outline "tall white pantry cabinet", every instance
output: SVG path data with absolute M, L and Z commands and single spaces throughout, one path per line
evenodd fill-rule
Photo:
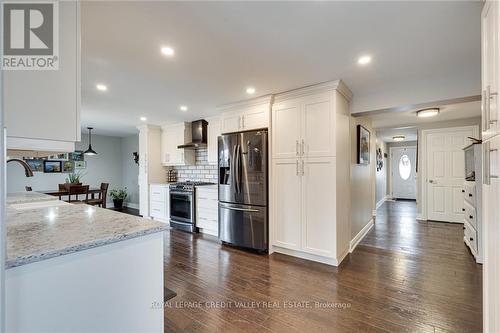
M 500 110 L 498 106 L 498 89 L 500 85 L 499 61 L 500 51 L 499 43 L 500 39 L 500 10 L 498 1 L 485 1 L 481 16 L 482 34 L 482 112 L 483 166 L 483 184 L 482 188 L 483 200 L 482 206 L 483 228 L 483 250 L 484 254 L 483 265 L 483 332 L 500 332 L 500 208 Z
M 272 110 L 271 151 L 271 202 L 270 206 L 271 230 L 271 251 L 338 266 L 348 252 L 350 237 L 350 165 L 349 104 L 353 95 L 342 81 L 338 80 L 291 91 L 275 95 Z

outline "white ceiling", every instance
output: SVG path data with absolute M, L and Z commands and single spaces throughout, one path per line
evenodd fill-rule
M 450 121 L 477 117 L 481 117 L 481 101 L 445 105 L 434 105 L 440 108 L 440 112 L 436 117 L 422 118 L 416 116 L 416 110 L 412 110 L 401 112 L 387 112 L 369 116 L 372 121 L 372 126 L 376 129 L 377 137 L 386 142 L 393 142 L 392 137 L 396 135 L 406 135 L 406 141 L 413 141 L 417 139 L 417 129 L 433 123 Z
M 97 134 L 126 135 L 134 132 L 140 116 L 146 116 L 149 123 L 160 124 L 188 120 L 215 114 L 215 106 L 247 98 L 245 88 L 252 84 L 257 90 L 257 96 L 340 78 L 344 80 L 354 93 L 353 111 L 363 111 L 480 94 L 480 2 L 148 2 L 84 1 L 82 8 L 82 126 L 95 126 Z M 355 61 L 362 54 L 373 55 L 373 63 L 361 68 Z M 161 45 L 171 45 L 175 50 L 175 57 L 166 59 L 160 52 Z M 102 93 L 94 88 L 97 82 L 108 84 L 109 91 Z M 189 106 L 189 112 L 178 111 L 181 104 Z

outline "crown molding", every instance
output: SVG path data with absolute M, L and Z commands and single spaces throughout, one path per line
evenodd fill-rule
M 270 94 L 271 95 L 267 95 L 250 99 L 246 100 L 239 101 L 232 103 L 221 105 L 217 107 L 217 109 L 224 112 L 226 111 L 230 111 L 233 109 L 240 109 L 254 106 L 259 105 L 267 104 L 270 105 L 272 104 L 274 99 L 274 95 Z
M 346 98 L 349 102 L 352 100 L 353 94 L 347 86 L 342 80 L 336 80 L 334 81 L 329 81 L 300 88 L 290 90 L 285 92 L 279 93 L 274 96 L 274 100 L 275 102 L 284 100 L 295 97 L 299 97 L 316 93 L 324 92 L 336 90 Z

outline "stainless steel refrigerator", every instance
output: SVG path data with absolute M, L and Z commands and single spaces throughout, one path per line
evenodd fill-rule
M 237 246 L 264 251 L 268 251 L 268 130 L 256 130 L 222 135 L 218 139 L 218 179 L 219 201 L 219 238 L 222 242 Z

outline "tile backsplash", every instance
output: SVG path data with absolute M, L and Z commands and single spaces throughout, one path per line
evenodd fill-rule
M 174 166 L 170 168 L 176 170 L 177 176 L 177 181 L 200 181 L 217 183 L 217 166 L 208 164 L 207 157 L 207 148 L 200 148 L 195 151 L 196 160 L 195 165 L 191 166 Z

